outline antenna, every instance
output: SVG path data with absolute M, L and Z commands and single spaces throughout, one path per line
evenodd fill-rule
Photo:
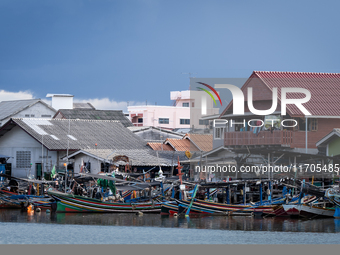
M 192 78 L 196 78 L 191 75 L 197 74 L 198 73 L 194 73 L 188 72 L 190 73 L 183 73 L 183 72 L 180 74 L 189 75 L 189 91 L 191 89 L 190 86 L 190 79 Z
M 183 72 L 180 74 L 189 75 L 189 80 L 191 78 L 196 78 L 191 76 L 194 74 L 198 74 L 197 73 L 193 73 L 189 72 L 190 73 L 183 73 Z

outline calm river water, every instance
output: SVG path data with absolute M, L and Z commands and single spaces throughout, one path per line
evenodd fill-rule
M 68 214 L 60 213 L 56 214 L 36 213 L 32 216 L 18 210 L 0 210 L 0 244 L 340 244 L 340 220 L 331 219 L 320 219 L 306 220 L 274 217 L 270 218 L 257 218 L 240 216 L 236 217 L 216 216 L 183 218 L 165 217 L 158 214 L 145 214 L 141 216 L 133 214 Z

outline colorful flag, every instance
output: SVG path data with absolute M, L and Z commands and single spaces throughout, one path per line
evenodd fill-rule
M 55 177 L 56 173 L 55 165 L 54 165 L 51 172 L 51 178 L 53 179 Z
M 82 173 L 84 168 L 84 164 L 83 157 L 81 160 L 80 173 Z

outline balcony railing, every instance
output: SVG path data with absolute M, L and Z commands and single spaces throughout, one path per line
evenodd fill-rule
M 225 138 L 224 142 L 225 146 L 230 146 L 253 145 L 275 145 L 290 146 L 292 142 L 292 138 L 293 132 L 286 130 L 275 130 L 273 131 L 261 131 L 256 134 L 251 131 L 233 132 L 225 132 Z

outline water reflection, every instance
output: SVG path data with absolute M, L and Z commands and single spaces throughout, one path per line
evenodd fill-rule
M 108 214 L 64 213 L 50 214 L 43 211 L 30 216 L 25 212 L 18 210 L 6 210 L 2 209 L 0 212 L 0 222 L 14 222 L 37 223 L 67 224 L 88 225 L 101 225 L 124 226 L 156 227 L 173 228 L 208 229 L 233 230 L 254 231 L 259 231 L 298 232 L 340 233 L 340 220 L 331 218 L 307 220 L 275 217 L 271 218 L 258 218 L 239 216 L 232 217 L 222 216 L 190 217 L 177 217 L 161 216 L 158 214 L 145 214 L 141 216 L 133 214 Z

